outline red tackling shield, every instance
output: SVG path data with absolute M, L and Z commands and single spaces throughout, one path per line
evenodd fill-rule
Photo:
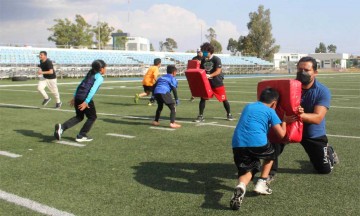
M 187 69 L 188 68 L 185 72 L 185 75 L 187 79 L 192 96 L 197 97 L 201 97 L 205 99 L 207 99 L 212 98 L 213 94 L 213 92 L 208 79 L 206 76 L 206 72 L 204 69 L 200 69 L 200 65 L 198 61 L 196 60 L 189 60 Z
M 263 89 L 270 87 L 273 88 L 279 92 L 279 101 L 276 110 L 277 115 L 282 119 L 285 112 L 287 116 L 292 115 L 299 115 L 297 110 L 300 105 L 301 99 L 301 84 L 298 80 L 290 79 L 283 79 L 279 80 L 267 80 L 259 82 L 257 88 L 257 97 L 258 99 Z M 275 132 L 271 129 L 268 135 L 269 141 L 272 143 L 285 143 L 289 142 L 292 143 L 296 143 L 300 142 L 302 138 L 303 127 L 303 123 L 300 119 L 292 123 L 287 124 L 286 130 L 286 136 L 282 140 L 276 136 Z

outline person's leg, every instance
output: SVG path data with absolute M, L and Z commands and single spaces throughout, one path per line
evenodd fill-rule
M 85 115 L 84 111 L 80 111 L 77 107 L 83 102 L 80 100 L 75 100 L 74 106 L 76 114 L 76 116 L 71 118 L 65 122 L 61 125 L 62 130 L 64 131 L 74 126 L 80 122 L 84 119 L 84 115 Z
M 56 100 L 56 103 L 61 103 L 60 96 L 57 85 L 57 79 L 46 79 L 47 83 L 47 86 L 54 96 Z
M 46 81 L 47 80 L 42 78 L 38 83 L 38 85 L 37 89 L 41 94 L 43 96 L 44 100 L 42 105 L 46 105 L 50 99 L 48 95 L 45 90 L 46 86 L 47 86 Z
M 230 105 L 228 101 L 229 100 L 225 100 L 224 102 L 223 100 L 223 105 L 227 113 L 228 116 L 231 112 L 230 111 Z
M 280 154 L 283 152 L 285 145 L 286 144 L 273 144 L 273 146 L 275 150 L 275 158 L 273 162 L 273 164 L 270 171 L 269 176 L 268 183 L 270 183 L 273 179 L 274 181 L 274 176 L 275 176 L 278 170 L 278 163 Z
M 315 139 L 311 138 L 304 138 L 301 142 L 301 144 L 305 150 L 308 155 L 311 162 L 316 171 L 321 174 L 330 174 L 333 168 L 334 162 L 333 156 L 328 154 L 329 153 L 327 141 L 328 142 L 326 135 L 322 137 L 316 138 Z
M 84 110 L 85 116 L 86 114 L 87 119 L 85 123 L 81 129 L 79 135 L 85 137 L 87 137 L 87 133 L 89 132 L 97 118 L 95 105 L 93 101 L 90 101 L 88 105 L 89 107 Z
M 164 104 L 162 100 L 159 100 L 157 99 L 158 106 L 156 112 L 155 118 L 154 120 L 155 122 L 159 122 L 160 115 L 163 109 L 163 104 Z
M 206 104 L 206 100 L 202 98 L 201 99 L 199 103 L 199 115 L 203 116 L 204 111 Z
M 254 191 L 259 194 L 267 195 L 272 193 L 272 191 L 269 187 L 269 183 L 267 181 L 273 162 L 273 160 L 264 160 L 260 178 L 258 180 L 255 186 Z

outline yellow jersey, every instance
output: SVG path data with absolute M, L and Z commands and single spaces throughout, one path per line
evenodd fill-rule
M 148 86 L 152 86 L 154 85 L 159 74 L 159 67 L 157 66 L 151 66 L 148 70 L 144 76 L 142 83 L 143 85 Z

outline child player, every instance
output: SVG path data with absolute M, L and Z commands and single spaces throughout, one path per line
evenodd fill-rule
M 178 82 L 175 78 L 177 72 L 177 68 L 173 65 L 168 65 L 167 68 L 167 74 L 160 77 L 157 81 L 154 86 L 153 94 L 157 102 L 158 106 L 156 112 L 155 118 L 152 124 L 155 126 L 159 126 L 160 125 L 159 120 L 162 109 L 164 104 L 168 106 L 170 110 L 170 127 L 173 128 L 179 128 L 182 126 L 174 122 L 176 121 L 175 120 L 176 112 L 175 104 L 178 106 L 179 102 L 177 94 L 177 88 Z M 173 92 L 175 98 L 175 102 L 173 99 L 171 95 L 171 91 Z
M 241 117 L 235 129 L 232 141 L 233 154 L 235 164 L 238 170 L 238 184 L 235 188 L 233 195 L 230 202 L 230 207 L 234 210 L 238 210 L 246 192 L 246 187 L 257 172 L 260 171 L 260 159 L 264 159 L 260 177 L 255 186 L 254 191 L 259 194 L 271 194 L 272 192 L 266 181 L 268 177 L 275 155 L 274 147 L 268 142 L 267 135 L 270 127 L 274 129 L 276 134 L 281 138 L 284 138 L 286 131 L 286 122 L 280 120 L 275 111 L 279 97 L 279 95 L 277 91 L 271 88 L 267 88 L 261 92 L 259 101 L 246 105 L 241 115 Z M 284 120 L 289 118 L 289 123 L 293 117 L 284 116 Z
M 79 123 L 84 119 L 84 114 L 87 118 L 87 120 L 81 129 L 79 134 L 77 135 L 76 140 L 77 142 L 92 141 L 93 139 L 87 136 L 88 131 L 89 132 L 97 117 L 96 112 L 94 101 L 92 99 L 102 83 L 104 79 L 102 76 L 106 73 L 106 63 L 102 60 L 95 60 L 92 64 L 92 69 L 88 72 L 86 76 L 79 85 L 76 90 L 73 98 L 70 102 L 70 105 L 75 107 L 76 116 L 71 118 L 62 124 L 56 124 L 55 127 L 54 137 L 59 141 L 63 132 Z

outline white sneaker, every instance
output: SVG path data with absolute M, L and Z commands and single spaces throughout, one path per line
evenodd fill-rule
M 255 186 L 254 191 L 259 194 L 268 195 L 272 193 L 272 190 L 270 189 L 268 184 L 266 180 L 260 179 L 259 178 Z
M 234 192 L 230 201 L 230 208 L 233 210 L 238 210 L 241 206 L 242 201 L 246 192 L 246 187 L 244 183 L 241 183 L 235 187 Z
M 88 142 L 93 140 L 93 139 L 87 136 L 85 136 L 77 135 L 76 139 L 74 139 L 78 142 Z

